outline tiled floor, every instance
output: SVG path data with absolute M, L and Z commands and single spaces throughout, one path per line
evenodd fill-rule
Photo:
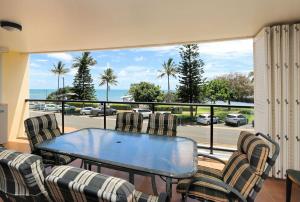
M 262 189 L 258 195 L 256 201 L 259 202 L 285 202 L 285 180 L 267 179 L 264 184 Z M 137 175 L 135 177 L 135 185 L 137 190 L 147 193 L 152 194 L 150 178 Z M 23 152 L 29 152 L 29 146 L 25 141 L 21 141 L 17 143 L 15 142 L 6 144 L 6 148 L 12 149 Z M 103 168 L 102 173 L 126 179 L 128 179 L 128 173 Z M 300 188 L 295 186 L 294 185 L 292 193 L 292 202 L 300 202 Z M 156 177 L 157 183 L 158 191 L 161 192 L 165 191 L 164 183 L 159 177 Z M 219 164 L 203 161 L 199 161 L 203 164 L 207 166 L 212 166 L 216 168 L 220 168 L 221 170 L 221 165 Z M 175 190 L 175 186 L 173 186 L 173 196 L 172 201 L 180 201 L 181 198 L 179 194 L 177 194 Z M 75 167 L 80 165 L 80 159 L 72 163 Z M 195 201 L 190 199 L 187 201 Z

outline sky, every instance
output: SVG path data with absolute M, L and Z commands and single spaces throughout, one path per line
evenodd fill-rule
M 172 57 L 177 65 L 180 60 L 179 51 L 180 45 L 166 46 L 112 50 L 91 51 L 91 54 L 97 62 L 96 66 L 91 67 L 91 72 L 94 84 L 96 89 L 104 89 L 104 86 L 99 86 L 99 79 L 100 75 L 107 67 L 111 67 L 117 76 L 118 86 L 112 86 L 111 89 L 129 89 L 131 83 L 137 83 L 143 81 L 151 82 L 162 87 L 163 91 L 167 89 L 167 78 L 157 78 L 163 63 Z M 205 62 L 204 71 L 204 75 L 209 81 L 219 75 L 237 72 L 247 74 L 253 70 L 253 60 L 252 39 L 204 43 L 199 44 L 199 48 L 200 58 Z M 75 57 L 81 56 L 81 52 L 64 52 L 60 53 L 30 54 L 30 89 L 57 89 L 57 77 L 49 71 L 58 61 L 62 61 L 70 71 L 65 77 L 65 86 L 72 86 L 74 76 L 76 73 L 76 69 L 72 68 L 72 63 Z M 172 78 L 170 81 L 171 89 L 174 90 L 178 84 L 178 78 Z

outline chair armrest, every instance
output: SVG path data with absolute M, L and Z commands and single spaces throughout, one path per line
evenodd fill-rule
M 201 153 L 198 153 L 198 156 L 201 156 L 215 160 L 222 163 L 222 164 L 226 165 L 226 162 L 220 159 L 213 156 Z
M 202 177 L 198 177 L 195 179 L 191 179 L 187 186 L 186 190 L 185 199 L 186 201 L 188 194 L 189 190 L 191 185 L 192 184 L 197 181 L 201 181 L 209 183 L 223 188 L 227 190 L 228 194 L 231 193 L 232 193 L 238 197 L 241 201 L 246 202 L 247 202 L 247 199 L 243 196 L 242 196 L 240 192 L 233 187 L 221 181 L 217 181 L 210 178 Z

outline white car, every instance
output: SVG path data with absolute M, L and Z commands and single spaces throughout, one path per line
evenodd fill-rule
M 148 109 L 143 109 L 135 108 L 137 109 L 133 109 L 133 112 L 141 113 L 143 116 L 143 118 L 149 118 L 149 115 L 152 114 L 152 111 Z
M 228 114 L 225 119 L 225 124 L 228 125 L 234 125 L 238 127 L 242 125 L 246 125 L 248 122 L 247 118 L 244 115 L 240 114 Z
M 45 111 L 58 111 L 59 109 L 57 105 L 53 104 L 45 104 L 44 112 Z
M 202 114 L 198 116 L 196 120 L 197 123 L 206 125 L 210 125 L 211 123 L 211 118 L 210 114 Z M 213 119 L 213 124 L 217 124 L 219 122 L 219 118 L 214 116 Z
M 85 107 L 81 109 L 80 112 L 81 115 L 91 115 L 92 109 L 94 108 L 90 107 Z

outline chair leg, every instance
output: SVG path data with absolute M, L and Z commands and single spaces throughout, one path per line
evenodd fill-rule
M 155 175 L 151 175 L 152 191 L 153 190 L 154 195 L 156 195 L 157 197 L 158 193 L 156 185 L 156 182 Z
M 289 178 L 289 176 L 287 176 L 286 183 L 286 202 L 290 202 L 291 200 L 291 196 L 292 186 L 292 182 Z
M 84 160 L 80 160 L 82 161 L 80 167 L 81 168 L 83 168 L 84 164 Z
M 100 173 L 101 173 L 101 166 L 99 164 L 97 167 L 97 172 Z

